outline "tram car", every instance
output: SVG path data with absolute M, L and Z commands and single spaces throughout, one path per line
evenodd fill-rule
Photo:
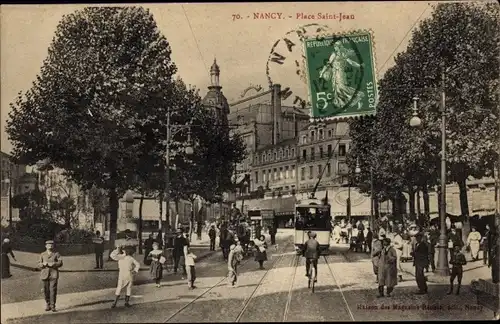
M 303 252 L 305 243 L 308 239 L 308 231 L 315 232 L 317 235 L 316 239 L 320 243 L 320 247 L 323 253 L 327 253 L 329 249 L 332 229 L 331 220 L 331 206 L 328 204 L 325 205 L 320 199 L 309 198 L 304 200 L 298 201 L 295 206 L 295 226 L 294 241 L 297 254 L 301 254 Z

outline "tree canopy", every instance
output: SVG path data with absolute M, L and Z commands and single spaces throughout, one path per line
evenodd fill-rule
M 13 155 L 23 164 L 34 164 L 40 160 L 48 160 L 53 165 L 66 171 L 66 175 L 85 189 L 98 188 L 107 190 L 109 195 L 111 244 L 115 238 L 119 195 L 128 189 L 140 186 L 156 189 L 162 186 L 159 174 L 164 174 L 165 166 L 164 157 L 167 128 L 166 119 L 167 109 L 173 112 L 171 124 L 184 124 L 191 120 L 195 125 L 203 123 L 203 127 L 193 127 L 194 141 L 200 148 L 199 166 L 203 157 L 216 156 L 222 151 L 212 151 L 215 145 L 207 146 L 206 137 L 232 147 L 238 148 L 241 140 L 236 138 L 227 141 L 219 127 L 219 123 L 205 121 L 206 112 L 197 93 L 186 88 L 182 81 L 173 79 L 177 69 L 171 58 L 171 48 L 166 38 L 161 34 L 151 13 L 146 9 L 138 7 L 89 7 L 63 17 L 59 24 L 40 72 L 30 89 L 19 97 L 12 105 L 6 130 L 13 145 Z M 229 161 L 217 164 L 213 158 L 204 170 L 214 178 L 223 179 L 220 189 L 224 189 L 227 169 L 221 169 L 233 162 Z M 187 132 L 178 132 L 173 140 L 172 151 L 182 152 L 182 145 L 187 139 Z M 182 170 L 197 170 L 178 153 L 184 164 L 177 160 Z M 218 158 L 239 159 L 239 150 Z M 187 180 L 197 179 L 198 174 L 188 174 Z
M 498 156 L 496 144 L 498 137 L 498 109 L 499 43 L 499 6 L 494 4 L 448 3 L 435 6 L 431 17 L 423 21 L 413 33 L 407 49 L 396 57 L 394 66 L 388 70 L 379 82 L 379 97 L 376 121 L 359 120 L 351 123 L 351 136 L 353 140 L 353 149 L 350 153 L 359 161 L 368 161 L 368 165 L 362 168 L 361 182 L 366 184 L 369 180 L 366 170 L 373 166 L 376 183 L 384 182 L 385 188 L 377 186 L 378 194 L 390 196 L 389 191 L 408 191 L 409 186 L 431 186 L 438 183 L 438 178 L 441 144 L 441 72 L 445 71 L 447 157 L 448 181 L 464 181 L 469 175 L 478 178 L 489 175 Z M 417 129 L 410 128 L 409 123 L 412 114 L 412 97 L 418 97 L 418 113 L 423 125 Z M 354 169 L 354 163 L 352 158 L 349 166 Z

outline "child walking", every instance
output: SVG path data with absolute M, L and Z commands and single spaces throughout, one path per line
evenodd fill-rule
M 120 296 L 122 288 L 126 288 L 125 304 L 126 308 L 131 306 L 129 303 L 132 291 L 133 281 L 133 274 L 138 273 L 141 264 L 132 257 L 135 251 L 135 247 L 128 246 L 123 248 L 120 246 L 112 252 L 110 256 L 113 260 L 118 261 L 119 273 L 117 286 L 115 294 L 115 300 L 110 308 L 115 308 Z
M 162 278 L 163 272 L 163 264 L 165 261 L 165 259 L 163 251 L 159 249 L 159 244 L 155 242 L 152 246 L 153 250 L 149 252 L 148 259 L 151 260 L 150 269 L 150 274 L 153 280 L 155 280 L 156 286 L 158 287 L 162 286 L 160 284 Z
M 242 249 L 240 245 L 234 245 L 234 244 L 230 246 L 230 251 L 228 257 L 228 277 L 232 287 L 236 287 L 237 285 L 237 268 L 243 257 L 242 254 Z M 238 241 L 237 244 L 239 243 Z
M 185 263 L 187 275 L 188 285 L 189 289 L 191 290 L 195 288 L 194 283 L 196 279 L 195 264 L 196 255 L 195 255 L 191 252 L 190 248 L 186 246 L 184 249 L 185 253 Z
M 450 263 L 452 267 L 450 278 L 450 289 L 447 294 L 449 295 L 453 293 L 453 287 L 455 278 L 457 278 L 458 284 L 456 295 L 459 295 L 462 280 L 463 274 L 463 265 L 466 265 L 466 259 L 464 255 L 460 250 L 461 250 L 459 246 L 454 246 L 454 252 L 451 257 Z

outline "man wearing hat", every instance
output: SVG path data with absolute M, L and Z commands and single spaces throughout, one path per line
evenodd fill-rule
M 45 242 L 46 252 L 41 253 L 38 266 L 41 268 L 41 274 L 40 278 L 43 282 L 44 292 L 46 304 L 46 311 L 51 311 L 56 312 L 56 306 L 57 287 L 59 275 L 59 269 L 63 264 L 62 259 L 59 253 L 54 251 L 54 241 L 50 240 Z
M 416 243 L 412 255 L 414 260 L 413 264 L 415 267 L 415 276 L 417 284 L 419 290 L 417 293 L 418 295 L 427 294 L 428 289 L 424 273 L 424 269 L 428 267 L 429 259 L 429 249 L 427 243 L 423 241 L 423 232 L 419 232 L 415 235 Z
M 189 242 L 187 238 L 183 235 L 183 233 L 182 229 L 177 229 L 176 233 L 176 237 L 174 238 L 173 247 L 174 269 L 174 273 L 177 273 L 177 268 L 178 270 L 179 265 L 181 265 L 183 269 L 183 277 L 187 275 L 184 260 L 185 247 L 189 247 Z
M 372 243 L 371 251 L 372 259 L 373 271 L 375 275 L 376 281 L 377 283 L 378 281 L 378 265 L 380 257 L 380 252 L 381 252 L 383 248 L 382 241 L 386 238 L 385 234 L 379 234 L 379 237 L 375 237 Z

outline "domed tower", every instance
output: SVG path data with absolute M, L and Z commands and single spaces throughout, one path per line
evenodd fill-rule
M 223 125 L 227 125 L 228 123 L 229 106 L 228 102 L 226 98 L 222 92 L 222 88 L 219 83 L 220 69 L 217 63 L 215 58 L 210 70 L 211 84 L 208 88 L 209 90 L 203 100 L 203 104 L 208 107 L 216 114 Z

